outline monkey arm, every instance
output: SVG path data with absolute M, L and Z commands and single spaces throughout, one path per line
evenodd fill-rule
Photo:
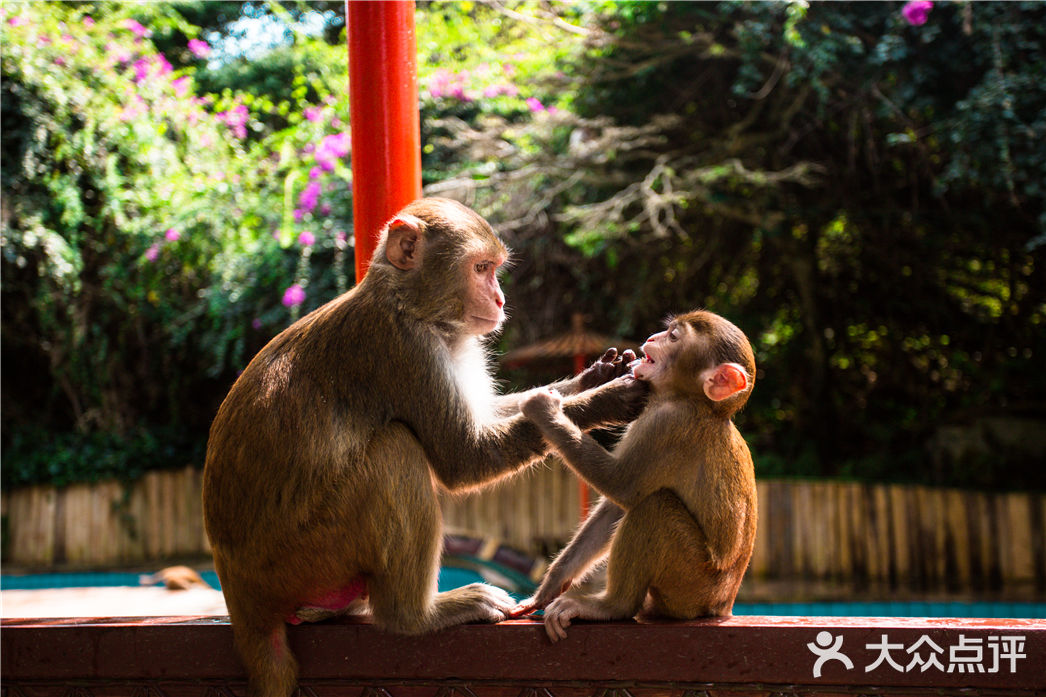
M 599 386 L 629 373 L 629 365 L 635 358 L 635 352 L 629 349 L 619 356 L 616 348 L 610 348 L 598 359 L 582 372 L 572 378 L 558 381 L 545 386 L 518 393 L 514 393 L 501 396 L 495 400 L 495 407 L 499 415 L 510 416 L 519 413 L 521 404 L 538 391 L 553 390 L 564 396 L 571 396 Z
M 452 490 L 470 488 L 493 480 L 522 468 L 547 453 L 548 447 L 539 428 L 522 414 L 498 418 L 486 423 L 477 423 L 475 418 L 461 418 L 469 412 L 465 404 L 426 404 L 418 400 L 407 400 L 404 408 L 409 410 L 410 417 L 403 419 L 411 428 L 425 449 L 434 472 L 444 486 Z M 642 409 L 647 389 L 645 384 L 624 376 L 602 386 L 568 398 L 562 403 L 565 416 L 574 428 L 588 429 L 600 426 L 627 423 Z
M 587 518 L 567 546 L 562 550 L 546 573 L 538 590 L 530 600 L 524 602 L 533 609 L 543 608 L 573 584 L 582 580 L 588 573 L 594 564 L 605 557 L 613 537 L 615 527 L 625 511 L 608 499 L 603 498 Z
M 639 499 L 635 473 L 621 467 L 615 455 L 609 452 L 574 422 L 566 408 L 566 404 L 556 393 L 538 393 L 526 401 L 522 408 L 523 412 L 537 427 L 572 470 L 618 506 L 627 510 Z
M 495 408 L 498 415 L 504 417 L 510 417 L 519 414 L 523 402 L 539 391 L 554 390 L 563 395 L 572 395 L 580 393 L 578 377 L 561 380 L 542 387 L 537 387 L 526 391 L 506 394 L 498 396 L 495 400 Z

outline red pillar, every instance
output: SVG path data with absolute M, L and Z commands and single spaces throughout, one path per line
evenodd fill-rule
M 416 70 L 415 5 L 413 0 L 377 2 L 346 0 L 346 9 L 349 67 L 356 281 L 360 281 L 366 272 L 382 225 L 407 203 L 421 196 L 420 127 Z

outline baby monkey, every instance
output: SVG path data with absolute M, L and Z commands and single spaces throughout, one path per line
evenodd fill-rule
M 523 402 L 522 409 L 571 468 L 604 496 L 550 568 L 536 594 L 519 609 L 545 608 L 545 629 L 552 642 L 564 638 L 572 619 L 606 620 L 631 618 L 637 614 L 681 619 L 729 615 L 753 550 L 758 506 L 750 451 L 731 419 L 751 395 L 756 371 L 753 352 L 744 332 L 719 315 L 701 310 L 678 316 L 643 345 L 644 358 L 634 364 L 634 376 L 650 385 L 651 393 L 645 410 L 629 427 L 612 453 L 607 451 L 563 414 L 560 395 L 551 390 L 538 392 Z M 575 585 L 609 553 L 606 590 L 597 594 L 584 594 Z

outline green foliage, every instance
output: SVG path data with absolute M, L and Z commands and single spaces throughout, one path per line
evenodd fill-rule
M 42 429 L 29 428 L 15 432 L 5 452 L 5 464 L 0 481 L 4 487 L 20 486 L 45 482 L 56 486 L 113 479 L 132 481 L 150 470 L 178 468 L 203 461 L 203 448 L 200 439 L 183 431 L 168 429 L 137 431 L 122 435 L 106 432 L 53 434 Z
M 990 450 L 934 464 L 948 425 L 976 430 L 985 418 L 1046 420 L 1046 382 L 1034 366 L 1046 350 L 1046 290 L 1043 279 L 1046 86 L 1042 86 L 1046 9 L 1037 3 L 937 3 L 926 25 L 910 26 L 898 5 L 883 3 L 639 3 L 589 4 L 585 40 L 562 73 L 573 81 L 572 114 L 536 121 L 520 136 L 503 127 L 496 134 L 515 149 L 473 166 L 472 172 L 534 172 L 533 176 L 491 176 L 489 189 L 472 193 L 492 218 L 507 217 L 519 263 L 512 275 L 541 280 L 511 288 L 510 299 L 522 308 L 557 306 L 555 325 L 568 326 L 570 313 L 582 309 L 617 333 L 639 337 L 655 330 L 666 313 L 704 306 L 730 316 L 754 338 L 760 365 L 759 387 L 740 421 L 756 447 L 761 474 L 837 475 L 985 486 L 1045 486 L 1041 445 L 993 442 Z M 542 218 L 512 210 L 524 196 L 539 202 Z M 573 152 L 556 133 L 564 129 L 582 136 Z
M 6 7 L 3 22 L 3 320 L 5 449 L 23 428 L 41 427 L 118 440 L 133 432 L 184 426 L 200 440 L 223 389 L 265 340 L 293 318 L 349 284 L 348 230 L 351 224 L 347 144 L 330 91 L 338 72 L 293 67 L 291 94 L 266 95 L 226 88 L 218 95 L 199 92 L 194 64 L 175 70 L 149 39 L 155 31 L 173 27 L 189 37 L 199 33 L 169 6 L 37 3 Z M 288 307 L 283 294 L 292 284 L 308 289 L 304 303 Z

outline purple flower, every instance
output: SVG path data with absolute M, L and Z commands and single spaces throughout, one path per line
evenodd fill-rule
M 914 26 L 919 26 L 925 24 L 928 18 L 928 14 L 933 7 L 933 2 L 929 0 L 911 0 L 905 4 L 902 9 L 902 13 L 908 23 Z
M 311 247 L 315 242 L 315 237 L 312 232 L 304 231 L 299 235 L 298 239 L 298 243 L 303 246 L 307 247 Z
M 323 203 L 320 208 L 320 214 L 323 216 L 329 216 L 332 210 L 331 204 L 327 203 Z
M 135 82 L 138 83 L 142 82 L 148 76 L 149 70 L 149 61 L 145 58 L 141 58 L 134 63 L 133 67 L 135 74 Z
M 159 255 L 160 251 L 160 247 L 159 243 L 155 243 L 149 247 L 145 254 L 146 259 L 151 262 L 155 262 Z
M 282 304 L 287 307 L 294 307 L 303 303 L 305 299 L 306 295 L 305 291 L 299 284 L 295 283 L 290 286 L 286 289 L 282 299 Z
M 319 197 L 322 192 L 322 186 L 317 180 L 311 180 L 299 197 L 299 206 L 306 211 L 312 211 L 317 205 Z
M 312 167 L 309 172 L 309 179 L 318 179 L 322 174 L 322 169 L 318 167 Z
M 262 320 L 258 318 L 253 319 L 251 324 L 253 329 L 260 330 L 263 326 Z
M 206 41 L 198 39 L 189 39 L 187 46 L 191 53 L 197 58 L 203 59 L 208 57 L 211 52 L 211 48 Z
M 165 240 L 172 242 L 179 240 L 182 234 L 173 228 L 170 228 L 165 233 Z
M 305 212 L 304 210 L 295 208 L 293 212 L 293 215 L 295 222 L 300 222 L 304 219 Z
M 349 154 L 351 143 L 351 135 L 347 132 L 328 136 L 322 139 L 318 147 L 316 147 L 314 156 L 316 161 L 323 170 L 328 172 L 334 170 L 336 161 L 345 157 Z

